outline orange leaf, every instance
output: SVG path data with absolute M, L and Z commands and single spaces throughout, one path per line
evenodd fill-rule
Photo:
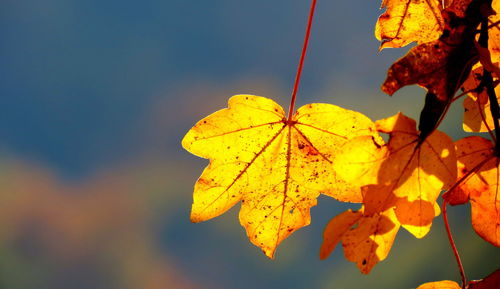
M 461 285 L 460 287 L 456 282 L 447 280 L 445 280 L 443 281 L 431 282 L 420 285 L 417 289 L 461 289 Z
M 425 88 L 439 100 L 443 102 L 450 101 L 468 75 L 472 67 L 478 60 L 478 54 L 475 44 L 476 28 L 481 20 L 480 5 L 470 5 L 478 2 L 470 0 L 463 1 L 453 1 L 451 6 L 442 11 L 445 27 L 439 39 L 421 44 L 413 48 L 402 58 L 393 64 L 389 69 L 387 78 L 381 87 L 383 91 L 391 95 L 404 86 L 417 84 Z
M 380 167 L 378 178 L 379 184 L 392 186 L 393 194 L 399 198 L 396 204 L 396 215 L 403 226 L 418 238 L 425 236 L 430 229 L 432 219 L 438 214 L 434 208 L 437 198 L 442 190 L 450 187 L 456 181 L 456 161 L 453 144 L 450 138 L 440 131 L 435 131 L 424 140 L 420 140 L 413 120 L 400 114 L 391 118 L 376 122 L 377 127 L 387 125 L 387 123 L 393 123 L 397 120 L 393 130 L 390 134 L 390 140 L 388 144 L 389 154 Z M 404 211 L 409 208 L 413 208 L 411 212 Z M 411 123 L 412 128 L 408 129 Z
M 500 1 L 495 0 L 491 2 L 490 6 L 484 5 L 481 11 L 483 15 L 488 17 L 488 40 L 487 47 L 483 47 L 477 43 L 476 48 L 478 49 L 480 60 L 481 65 L 497 77 L 500 77 L 500 68 L 494 64 L 500 61 L 499 47 L 500 43 L 500 32 L 498 28 L 498 21 L 500 21 L 500 15 L 497 14 L 496 11 L 500 11 Z
M 489 28 L 488 33 L 489 36 L 488 45 L 491 55 L 491 60 L 494 64 L 500 62 L 500 29 L 499 25 L 500 17 L 500 0 L 493 0 L 492 7 L 496 14 L 488 17 Z
M 375 264 L 387 257 L 397 233 L 401 225 L 418 238 L 425 236 L 431 227 L 432 221 L 440 212 L 436 200 L 442 190 L 450 187 L 456 180 L 456 160 L 454 146 L 450 138 L 441 132 L 435 131 L 423 140 L 417 131 L 415 121 L 399 113 L 394 116 L 375 122 L 377 130 L 389 134 L 389 141 L 386 145 L 379 138 L 371 136 L 361 136 L 353 138 L 343 145 L 335 159 L 334 165 L 338 179 L 347 180 L 356 183 L 363 196 L 363 215 L 353 226 L 353 228 L 342 235 L 342 241 L 346 258 L 351 261 L 356 262 L 361 272 L 368 274 Z
M 423 43 L 438 39 L 441 34 L 444 27 L 444 22 L 441 13 L 442 6 L 440 0 L 413 1 L 411 0 L 384 0 L 380 8 L 387 8 L 386 12 L 380 16 L 376 24 L 375 31 L 375 35 L 378 40 L 382 42 L 381 49 L 391 47 L 402 47 L 412 42 Z
M 341 239 L 344 234 L 362 217 L 362 213 L 358 211 L 347 210 L 331 219 L 325 228 L 323 235 L 323 242 L 320 249 L 320 259 L 325 259 L 331 254 L 338 243 Z
M 283 109 L 272 100 L 258 96 L 246 95 L 235 95 L 229 101 L 228 108 L 216 112 L 200 121 L 187 133 L 182 142 L 183 147 L 195 155 L 210 159 L 210 163 L 195 184 L 191 217 L 192 222 L 204 221 L 220 215 L 240 201 L 242 202 L 239 218 L 251 242 L 262 249 L 267 256 L 272 258 L 277 246 L 293 232 L 310 223 L 310 208 L 315 206 L 320 192 L 342 201 L 359 202 L 363 199 L 359 190 L 351 189 L 344 183 L 337 179 L 332 163 L 338 147 L 343 144 L 350 138 L 360 135 L 376 135 L 374 125 L 365 115 L 328 104 L 309 104 L 298 109 L 290 121 L 286 119 Z
M 478 67 L 472 71 L 470 77 L 464 82 L 462 90 L 466 91 L 473 91 L 464 99 L 464 112 L 463 129 L 468 132 L 485 132 L 494 130 L 494 124 L 490 109 L 490 105 L 486 89 L 483 89 L 480 93 L 471 90 L 474 90 L 479 87 L 483 72 L 483 67 Z M 496 86 L 495 91 L 498 99 L 500 95 L 500 86 Z
M 493 63 L 492 56 L 490 49 L 482 47 L 477 43 L 476 42 L 476 47 L 481 65 L 488 71 L 492 73 L 496 78 L 500 77 L 500 69 L 497 65 Z
M 472 136 L 460 140 L 456 142 L 457 154 L 459 166 L 458 178 L 463 179 L 458 186 L 444 196 L 452 204 L 459 204 L 464 202 L 468 198 L 471 204 L 472 224 L 475 230 L 482 238 L 498 247 L 500 246 L 500 195 L 498 189 L 500 170 L 500 159 L 494 154 L 494 146 L 489 140 L 476 136 Z
M 408 85 L 418 84 L 437 96 L 440 101 L 449 101 L 460 87 L 461 83 L 465 80 L 463 76 L 467 76 L 472 66 L 477 60 L 477 53 L 472 42 L 468 43 L 463 43 L 459 46 L 451 44 L 440 39 L 419 45 L 413 48 L 402 58 L 397 61 L 389 68 L 387 77 L 381 88 L 387 94 L 392 95 L 401 88 Z
M 356 227 L 345 233 L 342 237 L 342 242 L 346 259 L 357 264 L 358 267 L 363 274 L 368 274 L 377 263 L 385 259 L 388 255 L 400 226 L 392 208 L 382 212 L 368 216 L 363 216 L 358 222 Z
M 456 181 L 456 162 L 454 146 L 450 138 L 441 132 L 435 131 L 423 140 L 419 136 L 415 122 L 411 119 L 399 113 L 392 117 L 376 122 L 377 130 L 390 134 L 389 144 L 381 145 L 365 137 L 352 138 L 341 150 L 334 164 L 339 178 L 351 180 L 364 174 L 357 183 L 362 188 L 366 212 L 380 212 L 390 206 L 395 207 L 399 222 L 408 230 L 418 238 L 425 236 L 430 229 L 431 221 L 440 212 L 435 208 L 436 200 L 442 190 L 450 187 Z M 387 187 L 387 199 L 377 204 L 372 200 L 371 189 L 368 185 L 370 181 L 377 186 L 379 191 L 383 187 Z M 359 146 L 356 150 L 351 148 Z M 358 153 L 362 150 L 366 153 Z M 412 211 L 406 211 L 409 207 Z M 381 201 L 375 197 L 374 200 Z
M 406 198 L 399 198 L 396 204 L 395 212 L 399 222 L 409 231 L 417 237 L 420 238 L 426 235 L 429 231 L 432 224 L 433 219 L 440 213 L 439 208 L 436 212 L 436 203 L 428 201 L 421 199 L 414 201 L 410 201 Z
M 389 209 L 394 208 L 397 198 L 394 194 L 391 186 L 377 185 L 373 185 L 362 186 L 361 189 L 363 195 L 364 215 L 369 216 L 385 211 Z

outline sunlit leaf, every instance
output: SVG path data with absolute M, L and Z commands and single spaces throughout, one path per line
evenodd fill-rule
M 384 145 L 384 141 L 379 138 L 376 138 L 372 136 L 360 136 L 354 138 L 346 143 L 342 146 L 339 154 L 337 154 L 334 165 L 337 169 L 337 174 L 339 178 L 347 183 L 355 184 L 358 188 L 366 185 L 378 183 L 378 171 L 383 159 L 387 158 L 388 153 L 388 147 Z
M 356 263 L 360 271 L 367 275 L 375 265 L 386 258 L 389 253 L 400 226 L 392 207 L 387 210 L 370 215 L 364 215 L 357 223 L 355 227 L 343 234 L 342 239 L 342 243 L 344 250 L 345 257 L 350 261 Z
M 456 181 L 456 162 L 453 143 L 451 139 L 440 131 L 436 131 L 422 141 L 416 128 L 415 122 L 402 114 L 398 114 L 392 117 L 376 122 L 378 131 L 389 133 L 390 139 L 388 144 L 382 146 L 364 137 L 358 137 L 348 142 L 345 146 L 349 150 L 342 150 L 334 164 L 340 178 L 352 179 L 356 176 L 370 173 L 376 176 L 360 178 L 360 187 L 368 184 L 362 180 L 376 180 L 375 185 L 389 186 L 392 193 L 397 199 L 393 204 L 396 209 L 396 215 L 403 226 L 418 238 L 425 236 L 429 230 L 436 213 L 435 203 L 437 198 L 442 190 L 450 187 Z M 359 150 L 351 150 L 350 148 L 359 146 Z M 361 150 L 365 150 L 365 155 L 357 152 Z M 366 210 L 370 210 L 365 201 Z
M 362 213 L 358 211 L 347 210 L 331 219 L 325 228 L 323 235 L 323 242 L 320 249 L 320 259 L 324 259 L 328 257 L 333 251 L 336 246 L 341 240 L 342 236 L 362 217 Z
M 438 39 L 441 34 L 444 27 L 444 22 L 441 13 L 442 6 L 441 1 L 437 0 L 414 1 L 410 0 L 383 0 L 381 7 L 387 9 L 378 19 L 375 29 L 375 35 L 378 40 L 382 41 L 381 48 L 396 47 L 402 47 L 412 42 L 423 43 L 432 41 Z
M 453 281 L 445 280 L 443 281 L 431 282 L 420 285 L 417 289 L 461 289 L 461 286 L 455 282 Z
M 490 104 L 486 89 L 483 89 L 479 92 L 475 91 L 480 85 L 483 73 L 483 67 L 478 67 L 472 71 L 468 79 L 463 83 L 463 91 L 470 91 L 469 95 L 464 100 L 463 107 L 464 105 L 464 110 L 463 129 L 468 132 L 485 132 L 494 130 L 494 124 L 490 109 Z M 496 86 L 495 90 L 497 97 L 500 96 L 500 86 Z
M 489 28 L 488 32 L 489 38 L 488 45 L 491 55 L 491 59 L 493 63 L 500 63 L 500 0 L 493 0 L 492 7 L 496 13 L 496 14 L 488 17 Z
M 387 78 L 381 87 L 383 91 L 391 95 L 401 88 L 408 85 L 417 84 L 425 88 L 443 102 L 450 101 L 467 77 L 472 67 L 478 60 L 478 54 L 475 43 L 475 37 L 477 33 L 477 27 L 481 20 L 481 1 L 464 0 L 454 2 L 442 12 L 445 27 L 439 39 L 421 44 L 413 48 L 402 58 L 393 64 L 389 69 Z
M 390 134 L 388 144 L 373 136 L 359 136 L 348 141 L 339 151 L 334 163 L 338 179 L 348 180 L 356 183 L 363 196 L 363 205 L 362 216 L 346 233 L 343 226 L 350 223 L 334 218 L 329 226 L 342 228 L 335 234 L 341 234 L 345 255 L 348 260 L 356 262 L 361 272 L 368 273 L 380 261 L 387 257 L 395 237 L 401 225 L 418 238 L 424 237 L 430 229 L 433 220 L 440 212 L 436 200 L 442 190 L 450 187 L 456 180 L 456 161 L 454 145 L 451 139 L 442 132 L 435 131 L 423 140 L 417 131 L 415 121 L 400 113 L 396 115 L 376 122 L 378 132 Z M 332 232 L 332 239 L 337 238 Z
M 498 247 L 500 246 L 500 195 L 499 191 L 500 167 L 500 159 L 495 155 L 494 146 L 489 140 L 476 136 L 464 138 L 456 142 L 458 164 L 458 178 L 462 180 L 458 186 L 443 196 L 452 204 L 461 204 L 469 200 L 471 204 L 472 225 L 475 230 L 482 238 Z
M 273 257 L 277 246 L 293 232 L 310 223 L 310 208 L 316 205 L 316 198 L 323 193 L 342 201 L 362 202 L 360 190 L 350 189 L 349 185 L 338 179 L 331 163 L 338 147 L 350 138 L 360 135 L 376 135 L 374 125 L 365 115 L 328 104 L 309 104 L 298 109 L 291 120 L 287 121 L 283 109 L 273 101 L 262 97 L 247 95 L 237 95 L 230 98 L 228 108 L 216 112 L 200 121 L 187 133 L 182 142 L 184 148 L 196 155 L 210 159 L 210 164 L 204 171 L 195 185 L 191 218 L 193 222 L 205 221 L 223 213 L 240 201 L 242 202 L 240 213 L 240 222 L 246 229 L 249 240 L 263 250 L 267 256 Z

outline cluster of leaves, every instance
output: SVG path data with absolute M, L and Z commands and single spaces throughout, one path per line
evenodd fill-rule
M 427 89 L 425 105 L 421 113 L 418 132 L 415 126 L 415 122 L 401 114 L 375 123 L 379 132 L 389 134 L 388 144 L 382 144 L 369 137 L 358 137 L 351 140 L 344 146 L 334 165 L 344 180 L 358 184 L 363 195 L 363 208 L 357 212 L 348 211 L 332 219 L 326 228 L 321 257 L 326 257 L 338 242 L 342 241 L 346 257 L 357 264 L 363 273 L 368 273 L 376 263 L 387 256 L 400 225 L 418 238 L 424 237 L 429 231 L 433 218 L 441 213 L 436 201 L 443 190 L 449 190 L 443 197 L 452 205 L 471 203 L 473 227 L 482 238 L 496 246 L 500 246 L 500 196 L 498 192 L 499 150 L 492 129 L 498 127 L 498 116 L 490 107 L 490 103 L 498 105 L 491 73 L 496 74 L 497 66 L 493 64 L 499 62 L 497 17 L 491 6 L 491 1 L 454 1 L 444 8 L 439 1 L 395 1 L 383 2 L 388 9 L 379 19 L 376 28 L 376 37 L 383 41 L 381 47 L 401 47 L 415 41 L 419 44 L 391 66 L 386 80 L 382 85 L 382 90 L 391 95 L 405 85 L 417 84 Z M 464 94 L 468 94 L 465 103 L 464 129 L 474 132 L 490 132 L 492 141 L 475 135 L 453 143 L 449 137 L 436 129 L 452 103 Z M 456 93 L 461 87 L 464 93 L 456 97 Z M 494 1 L 493 6 L 500 6 L 500 1 Z
M 318 195 L 324 194 L 343 202 L 361 203 L 361 209 L 346 211 L 334 217 L 325 228 L 320 257 L 325 259 L 338 243 L 342 243 L 346 259 L 356 263 L 362 273 L 368 274 L 375 265 L 387 257 L 401 226 L 419 239 L 430 231 L 433 220 L 441 211 L 437 201 L 443 190 L 444 206 L 471 203 L 473 228 L 483 239 L 499 248 L 500 244 L 500 196 L 498 189 L 500 170 L 499 120 L 500 114 L 495 88 L 500 74 L 497 64 L 500 60 L 500 31 L 497 24 L 500 18 L 493 10 L 500 11 L 500 0 L 466 0 L 442 1 L 384 0 L 381 6 L 387 9 L 380 17 L 375 28 L 376 37 L 382 41 L 381 48 L 405 46 L 413 41 L 418 44 L 390 67 L 381 89 L 390 95 L 406 85 L 418 84 L 426 89 L 425 104 L 420 116 L 418 128 L 415 121 L 401 113 L 374 122 L 360 113 L 329 104 L 316 103 L 303 106 L 288 117 L 282 107 L 268 98 L 250 95 L 235 95 L 229 101 L 228 108 L 216 112 L 198 122 L 184 137 L 182 144 L 186 150 L 211 161 L 195 184 L 191 218 L 193 222 L 205 221 L 220 215 L 241 201 L 239 218 L 251 241 L 272 259 L 278 245 L 295 231 L 310 223 L 310 208 L 316 205 Z M 472 132 L 489 132 L 490 140 L 476 135 L 455 141 L 437 129 L 451 104 L 465 95 L 464 130 Z M 448 282 L 423 284 L 421 288 L 456 288 Z M 469 288 L 481 288 L 475 282 Z M 388 134 L 386 143 L 381 134 Z

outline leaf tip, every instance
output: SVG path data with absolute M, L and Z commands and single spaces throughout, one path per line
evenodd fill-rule
M 183 149 L 188 150 L 188 147 L 189 149 L 191 143 L 189 139 L 190 139 L 189 135 L 191 134 L 189 132 L 182 138 L 181 143 L 182 148 L 185 148 Z
M 321 246 L 320 250 L 319 255 L 320 260 L 324 260 L 327 259 L 332 252 L 333 250 L 324 245 L 326 244 L 324 242 Z
M 275 253 L 276 249 L 264 248 L 266 249 L 262 249 L 262 251 L 269 259 L 274 260 L 275 258 Z
M 398 48 L 398 46 L 393 44 L 391 39 L 385 38 L 387 39 L 383 39 L 379 47 L 379 51 L 382 51 L 383 49 L 390 48 Z
M 193 223 L 199 223 L 205 220 L 202 218 L 197 214 L 195 214 L 191 213 L 190 217 L 190 221 Z
M 399 88 L 399 84 L 398 86 L 397 80 L 389 76 L 388 76 L 384 83 L 383 83 L 381 87 L 381 91 L 385 93 L 390 96 L 392 96 Z M 381 50 L 382 48 L 378 49 Z

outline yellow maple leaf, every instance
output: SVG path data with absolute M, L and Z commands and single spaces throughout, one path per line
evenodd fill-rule
M 351 180 L 359 177 L 357 184 L 361 187 L 371 185 L 389 186 L 391 191 L 395 198 L 394 203 L 396 215 L 400 223 L 416 237 L 421 238 L 427 234 L 434 218 L 439 212 L 436 202 L 441 190 L 449 188 L 456 181 L 456 161 L 453 143 L 451 139 L 440 131 L 435 131 L 423 140 L 419 137 L 419 133 L 416 129 L 415 121 L 400 113 L 396 115 L 376 122 L 377 131 L 390 134 L 389 142 L 383 145 L 365 137 L 358 137 L 351 140 L 346 144 L 337 157 L 334 165 L 340 179 Z M 358 146 L 357 150 L 351 149 Z M 362 149 L 365 153 L 359 153 Z
M 416 289 L 458 289 L 463 288 L 456 283 L 457 282 L 446 280 L 442 280 L 444 281 L 429 282 L 421 285 Z
M 337 244 L 341 241 L 342 237 L 353 225 L 357 223 L 362 216 L 362 212 L 358 211 L 347 210 L 331 219 L 325 228 L 323 235 L 323 242 L 320 249 L 320 259 L 326 259 L 333 251 Z
M 222 214 L 241 200 L 242 205 L 239 216 L 240 222 L 245 228 L 251 242 L 262 249 L 268 257 L 273 258 L 277 246 L 293 232 L 310 223 L 310 208 L 316 205 L 318 194 L 323 193 L 342 201 L 362 202 L 360 191 L 350 188 L 348 184 L 337 179 L 332 164 L 337 148 L 351 138 L 360 135 L 376 135 L 374 124 L 365 115 L 329 104 L 314 103 L 306 105 L 298 109 L 291 119 L 287 119 L 281 106 L 267 98 L 250 95 L 236 95 L 229 99 L 228 108 L 216 112 L 198 122 L 186 135 L 182 141 L 183 148 L 198 156 L 210 159 L 210 163 L 195 184 L 191 217 L 192 222 L 204 221 Z
M 399 220 L 406 229 L 418 238 L 424 237 L 430 229 L 433 218 L 440 213 L 435 203 L 441 191 L 448 188 L 456 181 L 456 159 L 452 140 L 445 134 L 436 130 L 423 140 L 420 139 L 414 121 L 401 115 L 376 122 L 378 126 L 390 126 L 390 141 L 388 145 L 389 152 L 388 156 L 382 163 L 378 174 L 379 184 L 392 185 L 394 194 L 399 199 L 396 203 L 396 214 Z M 411 207 L 413 211 L 408 211 Z
M 405 46 L 412 42 L 423 43 L 432 41 L 438 39 L 442 32 L 444 27 L 444 21 L 441 13 L 442 5 L 440 0 L 427 0 L 423 1 L 401 0 L 383 0 L 381 7 L 388 9 L 379 18 L 376 24 L 375 31 L 375 35 L 378 40 L 382 42 L 381 49 L 391 47 L 395 48 Z
M 355 263 L 359 269 L 363 274 L 368 274 L 377 263 L 385 259 L 388 255 L 401 225 L 395 215 L 394 208 L 396 197 L 394 196 L 390 186 L 374 185 L 368 185 L 361 188 L 363 195 L 363 207 L 358 211 L 354 211 L 348 210 L 332 218 L 326 227 L 323 236 L 323 241 L 320 252 L 320 256 L 323 260 L 331 253 L 341 239 L 346 259 Z
M 337 172 L 337 178 L 357 185 L 363 197 L 363 208 L 357 212 L 347 211 L 332 219 L 325 229 L 321 255 L 326 257 L 341 238 L 345 256 L 348 260 L 355 262 L 362 273 L 368 274 L 376 264 L 388 256 L 398 231 L 402 226 L 418 238 L 422 238 L 429 232 L 433 219 L 441 212 L 436 200 L 442 190 L 450 187 L 456 180 L 456 160 L 454 146 L 450 138 L 441 132 L 435 131 L 423 139 L 417 130 L 415 121 L 399 113 L 391 117 L 377 121 L 375 125 L 378 132 L 390 134 L 387 145 L 382 140 L 372 136 L 358 136 L 345 143 L 339 151 L 335 159 L 334 167 Z
M 393 196 L 389 186 L 370 185 L 363 188 L 364 200 L 363 202 L 365 206 L 362 216 L 353 228 L 342 235 L 342 242 L 345 258 L 352 262 L 355 262 L 360 270 L 364 274 L 368 274 L 377 263 L 385 259 L 388 255 L 401 225 L 396 216 L 394 210 Z

